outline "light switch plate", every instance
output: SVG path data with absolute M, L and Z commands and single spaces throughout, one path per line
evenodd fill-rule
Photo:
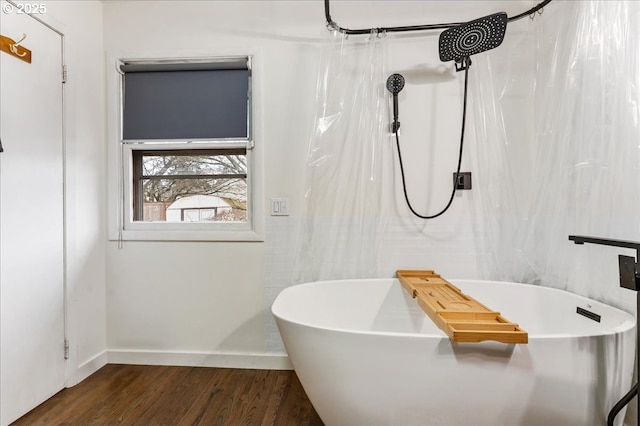
M 288 198 L 271 198 L 271 216 L 289 216 L 288 209 Z

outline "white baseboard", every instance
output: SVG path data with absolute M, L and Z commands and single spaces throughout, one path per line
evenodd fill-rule
M 105 351 L 96 355 L 92 358 L 78 366 L 77 370 L 76 370 L 74 379 L 72 384 L 68 385 L 74 385 L 82 381 L 88 377 L 107 364 L 107 352 Z
M 230 368 L 259 369 L 282 370 L 293 370 L 292 366 L 286 354 L 243 353 L 230 353 L 182 352 L 135 350 L 107 350 L 107 362 L 113 364 L 161 365 Z

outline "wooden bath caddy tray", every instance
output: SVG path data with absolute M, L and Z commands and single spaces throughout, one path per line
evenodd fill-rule
M 424 312 L 455 342 L 479 342 L 487 340 L 492 340 L 504 343 L 528 343 L 528 333 L 520 328 L 517 324 L 510 322 L 499 313 L 492 310 L 466 294 L 435 272 L 431 270 L 397 270 L 397 277 L 402 285 L 417 302 Z

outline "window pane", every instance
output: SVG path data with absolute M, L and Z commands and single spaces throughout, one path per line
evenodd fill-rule
M 164 155 L 144 154 L 143 159 L 143 176 L 147 177 L 151 176 L 200 175 L 212 175 L 231 174 L 246 175 L 247 171 L 246 154 L 238 155 Z
M 228 149 L 189 149 L 153 151 L 133 151 L 134 221 L 189 222 L 247 222 L 247 157 L 245 148 L 230 148 Z
M 233 178 L 229 179 L 207 178 L 179 179 L 161 178 L 163 179 L 143 179 L 143 221 L 192 222 L 247 222 L 247 190 L 246 179 Z

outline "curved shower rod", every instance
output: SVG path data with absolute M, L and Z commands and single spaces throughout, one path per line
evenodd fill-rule
M 336 30 L 345 34 L 368 34 L 375 30 L 379 32 L 403 32 L 442 29 L 446 29 L 460 25 L 463 23 L 453 23 L 435 24 L 421 25 L 390 27 L 382 27 L 362 29 L 350 29 L 341 27 L 331 18 L 330 11 L 330 0 L 324 0 L 325 15 L 328 28 L 332 30 Z M 540 3 L 531 9 L 512 17 L 508 17 L 508 22 L 511 22 L 533 14 L 539 11 L 553 0 L 545 0 Z

